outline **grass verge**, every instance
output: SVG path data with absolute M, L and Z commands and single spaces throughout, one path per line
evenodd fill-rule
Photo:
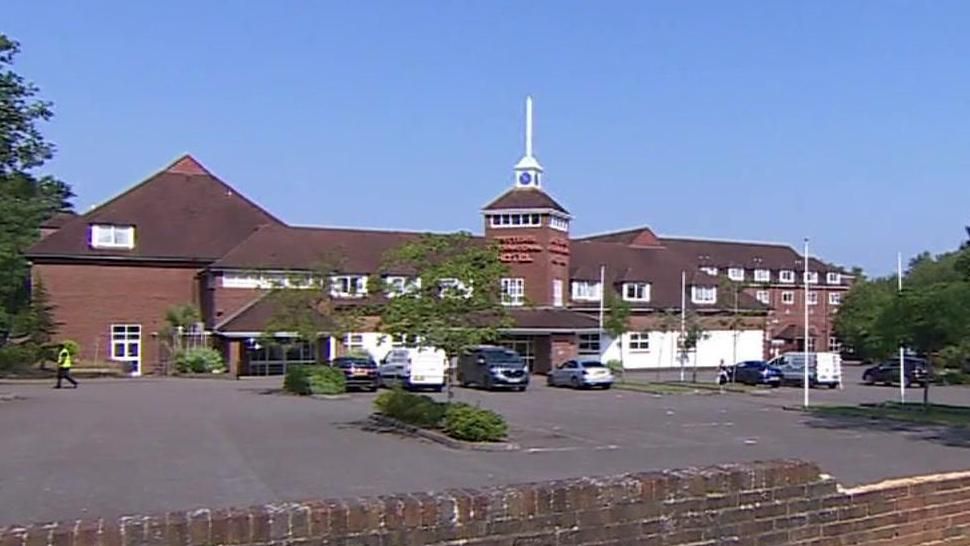
M 753 387 L 737 384 L 731 384 L 720 386 L 716 384 L 681 382 L 648 382 L 627 381 L 614 383 L 613 387 L 619 389 L 663 395 L 670 394 L 711 394 L 724 392 L 739 393 L 748 393 L 752 391 Z
M 933 425 L 964 427 L 970 426 L 970 407 L 933 404 L 925 406 L 919 403 L 911 403 L 903 404 L 896 402 L 888 402 L 877 404 L 864 404 L 857 406 L 821 406 L 810 408 L 806 411 L 821 416 L 865 418 L 879 420 L 897 421 Z

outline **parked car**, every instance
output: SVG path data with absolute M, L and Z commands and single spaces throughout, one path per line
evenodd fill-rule
M 601 362 L 593 360 L 569 360 L 550 371 L 546 378 L 549 386 L 569 386 L 576 388 L 600 387 L 608 390 L 615 380 L 609 369 Z
M 783 376 L 781 370 L 765 361 L 744 361 L 736 364 L 734 366 L 726 367 L 723 374 L 719 376 L 718 382 L 722 384 L 733 381 L 734 382 L 749 385 L 767 385 L 774 388 L 780 386 L 783 380 Z
M 378 384 L 378 368 L 376 363 L 373 359 L 366 357 L 354 356 L 336 357 L 330 365 L 341 369 L 344 373 L 348 389 L 359 389 L 373 392 L 377 390 Z
M 503 347 L 495 346 L 479 346 L 468 349 L 458 358 L 457 380 L 462 387 L 475 386 L 490 390 L 501 388 L 509 388 L 519 391 L 525 391 L 529 382 L 529 373 L 525 362 L 517 352 Z
M 862 379 L 863 383 L 870 385 L 879 383 L 890 385 L 899 383 L 900 366 L 898 358 L 894 358 L 866 369 L 863 374 Z M 914 357 L 904 357 L 904 371 L 906 386 L 914 385 L 923 386 L 931 379 L 931 372 L 929 364 L 925 359 Z
M 407 390 L 424 388 L 428 388 L 440 392 L 445 384 L 446 362 L 439 352 L 432 349 L 422 348 L 409 349 L 404 348 L 390 350 L 382 361 L 378 369 L 378 381 L 381 386 L 399 386 Z
M 808 353 L 809 377 L 809 387 L 826 386 L 833 389 L 839 386 L 842 380 L 841 356 L 837 353 Z M 799 352 L 789 352 L 768 361 L 768 364 L 778 369 L 782 375 L 782 384 L 802 385 L 804 381 L 805 361 L 805 353 Z

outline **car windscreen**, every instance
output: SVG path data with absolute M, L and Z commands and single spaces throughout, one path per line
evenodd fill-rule
M 587 368 L 603 368 L 605 367 L 603 363 L 595 361 L 585 361 L 580 363 L 582 367 Z
M 339 358 L 334 360 L 334 365 L 341 368 L 362 367 L 375 367 L 375 363 L 367 359 L 349 358 Z
M 516 352 L 510 350 L 496 349 L 486 350 L 481 351 L 481 356 L 483 356 L 487 362 L 502 363 L 519 363 L 523 362 Z

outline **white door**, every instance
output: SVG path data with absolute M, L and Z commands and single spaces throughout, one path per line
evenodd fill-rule
M 125 371 L 129 372 L 133 375 L 141 375 L 141 325 L 133 324 L 116 324 L 111 326 L 111 360 L 124 363 L 125 365 Z

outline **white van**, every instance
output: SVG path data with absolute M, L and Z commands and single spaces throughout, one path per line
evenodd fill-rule
M 808 353 L 809 367 L 809 386 L 827 386 L 834 389 L 842 384 L 842 363 L 840 354 L 832 352 Z M 802 385 L 804 378 L 804 372 L 805 352 L 790 352 L 781 355 L 769 361 L 768 364 L 777 368 L 781 371 L 784 383 Z
M 381 361 L 378 372 L 379 385 L 387 387 L 399 386 L 406 389 L 430 389 L 440 392 L 445 384 L 446 364 L 444 356 L 438 351 L 430 348 L 398 348 L 390 350 Z

